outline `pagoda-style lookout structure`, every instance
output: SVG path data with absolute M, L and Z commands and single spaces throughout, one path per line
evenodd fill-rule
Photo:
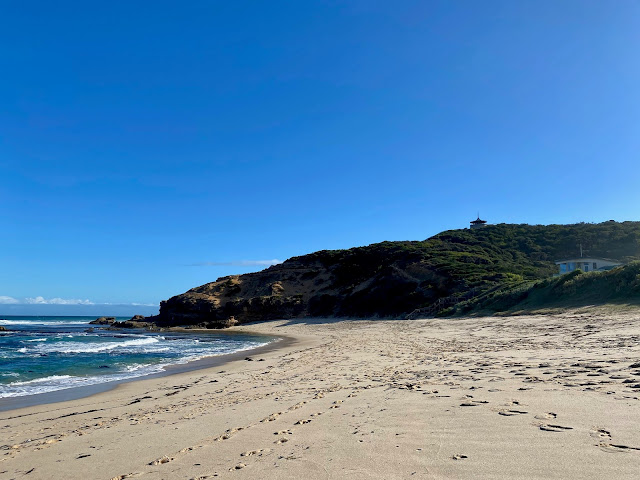
M 486 226 L 487 222 L 486 220 L 481 220 L 479 216 L 479 214 L 477 218 L 477 219 L 470 222 L 470 228 L 473 229 L 482 228 Z

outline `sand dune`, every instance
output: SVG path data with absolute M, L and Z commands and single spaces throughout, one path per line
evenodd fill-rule
M 541 478 L 637 478 L 640 454 L 640 313 L 588 310 L 559 315 L 399 321 L 277 321 L 235 328 L 241 330 L 293 336 L 298 340 L 280 349 L 217 367 L 121 385 L 113 390 L 80 400 L 0 412 L 0 478 L 155 479 L 278 479 Z

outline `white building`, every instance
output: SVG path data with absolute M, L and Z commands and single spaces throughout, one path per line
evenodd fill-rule
M 559 266 L 559 274 L 569 273 L 575 270 L 579 269 L 585 272 L 607 270 L 614 267 L 622 265 L 622 263 L 617 261 L 598 258 L 587 257 L 585 258 L 576 258 L 556 261 L 555 264 Z

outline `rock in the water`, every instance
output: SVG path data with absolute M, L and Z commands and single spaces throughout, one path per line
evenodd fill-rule
M 90 324 L 97 325 L 111 325 L 116 321 L 115 317 L 100 317 L 95 320 L 88 323 Z
M 118 322 L 114 322 L 106 329 L 110 330 L 125 329 L 156 329 L 156 325 L 153 323 L 148 321 L 144 321 L 145 317 L 138 315 L 129 320 Z M 138 320 L 134 320 L 134 318 L 142 318 L 143 321 Z
M 107 328 L 108 330 L 127 329 L 158 329 L 153 321 L 153 317 L 145 317 L 142 315 L 134 315 L 130 320 L 120 321 L 122 322 L 114 321 L 108 323 L 109 327 Z M 107 317 L 108 319 L 112 319 L 114 317 Z

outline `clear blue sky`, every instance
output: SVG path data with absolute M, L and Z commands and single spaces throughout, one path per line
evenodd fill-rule
M 463 1 L 205 1 L 92 2 L 44 1 L 3 2 L 0 11 L 0 298 L 0 315 L 18 311 L 17 303 L 63 303 L 80 299 L 94 303 L 151 304 L 222 276 L 262 269 L 262 263 L 324 249 L 344 248 L 388 240 L 424 239 L 445 229 L 466 227 L 478 212 L 492 223 L 566 223 L 640 219 L 640 2 L 631 0 Z

